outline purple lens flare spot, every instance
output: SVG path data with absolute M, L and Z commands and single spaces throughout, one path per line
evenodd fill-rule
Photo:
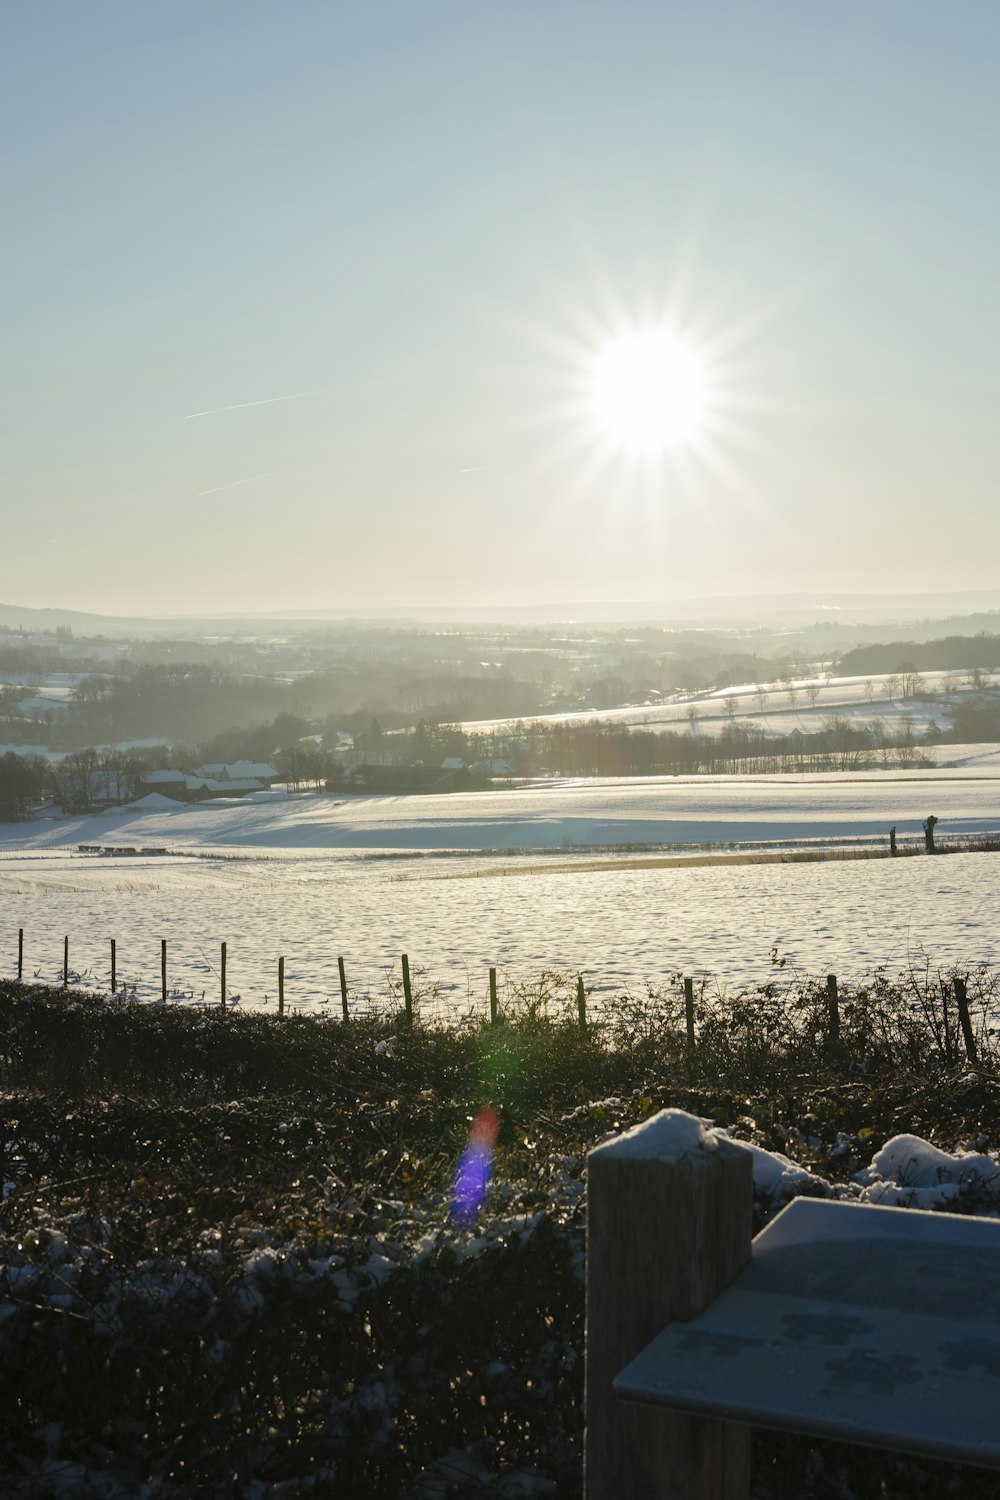
M 468 1225 L 475 1221 L 484 1204 L 492 1172 L 493 1155 L 500 1124 L 498 1113 L 491 1107 L 487 1105 L 478 1111 L 471 1124 L 468 1143 L 460 1159 L 454 1178 L 452 1196 L 452 1216 L 460 1222 Z

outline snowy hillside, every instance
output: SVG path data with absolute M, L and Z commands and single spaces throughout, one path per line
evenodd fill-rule
M 288 1004 L 310 1010 L 339 1001 L 337 955 L 345 955 L 353 1005 L 367 995 L 384 996 L 407 951 L 419 984 L 439 986 L 444 1006 L 483 1005 L 488 965 L 514 981 L 550 969 L 584 972 L 598 990 L 663 982 L 676 969 L 735 983 L 772 976 L 771 950 L 804 972 L 861 973 L 879 964 L 937 963 L 995 961 L 1000 918 L 995 854 L 799 863 L 752 863 L 753 857 L 814 849 L 886 851 L 888 829 L 895 824 L 901 846 L 921 846 L 921 819 L 934 812 L 940 841 L 1000 830 L 1000 775 L 972 769 L 815 777 L 711 778 L 545 782 L 520 790 L 437 797 L 352 799 L 271 793 L 233 804 L 215 803 L 16 825 L 17 838 L 0 847 L 0 971 L 13 972 L 19 927 L 25 930 L 26 976 L 58 981 L 65 935 L 79 983 L 108 984 L 109 937 L 118 942 L 119 976 L 148 999 L 159 994 L 159 941 L 168 939 L 171 994 L 197 1001 L 218 996 L 219 943 L 229 943 L 229 989 L 246 1005 L 274 1004 L 277 957 L 285 955 Z M 104 856 L 78 852 L 77 844 L 166 849 L 166 854 Z M 703 866 L 706 848 L 737 862 Z

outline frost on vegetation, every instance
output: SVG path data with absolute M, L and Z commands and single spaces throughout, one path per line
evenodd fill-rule
M 405 1495 L 405 1500 L 448 1500 L 458 1494 L 485 1493 L 497 1500 L 532 1500 L 553 1494 L 557 1488 L 554 1482 L 532 1469 L 526 1468 L 509 1469 L 498 1475 L 492 1472 L 473 1454 L 465 1450 L 454 1449 L 427 1467 Z
M 769 1151 L 746 1142 L 740 1142 L 751 1152 L 753 1159 L 753 1182 L 755 1194 L 760 1198 L 765 1198 L 773 1206 L 785 1203 L 795 1196 L 808 1190 L 820 1190 L 828 1193 L 832 1191 L 829 1183 L 782 1153 Z
M 861 1200 L 887 1206 L 939 1209 L 970 1203 L 986 1212 L 1000 1212 L 1000 1167 L 988 1154 L 971 1151 L 949 1153 L 915 1135 L 903 1134 L 894 1137 L 875 1155 L 870 1166 L 856 1174 L 855 1180 L 861 1187 Z

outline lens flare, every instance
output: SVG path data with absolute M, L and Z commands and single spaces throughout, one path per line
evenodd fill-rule
M 452 1189 L 452 1217 L 465 1225 L 474 1222 L 483 1206 L 492 1173 L 493 1155 L 500 1124 L 499 1115 L 491 1106 L 484 1106 L 476 1114 L 470 1127 L 468 1143 L 458 1164 Z

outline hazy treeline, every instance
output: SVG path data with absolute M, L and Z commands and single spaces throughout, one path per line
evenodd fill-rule
M 273 675 L 233 675 L 217 667 L 187 663 L 134 665 L 115 674 L 86 674 L 73 690 L 68 711 L 22 714 L 18 703 L 32 692 L 30 686 L 19 684 L 0 685 L 0 721 L 7 739 L 31 743 L 43 735 L 48 746 L 58 749 L 158 736 L 187 746 L 247 732 L 248 727 L 292 717 L 321 730 L 360 727 L 377 715 L 387 728 L 409 725 L 421 716 L 446 720 L 523 716 L 544 711 L 548 694 L 537 685 L 499 672 L 477 676 L 456 673 L 417 671 L 400 665 L 374 664 L 365 670 L 311 673 L 286 681 Z
M 30 817 L 33 811 L 41 801 L 49 785 L 49 767 L 44 758 L 36 755 L 22 756 L 12 752 L 0 755 L 0 822 L 15 822 Z
M 368 758 L 386 765 L 439 764 L 446 757 L 461 757 L 468 764 L 493 763 L 495 775 L 620 776 L 722 774 L 767 774 L 822 770 L 837 771 L 928 763 L 912 726 L 903 724 L 896 733 L 880 722 L 864 727 L 845 717 L 833 716 L 812 734 L 769 735 L 756 726 L 733 723 L 716 735 L 640 730 L 605 722 L 517 724 L 479 734 L 456 726 L 419 724 L 416 729 L 364 742 Z
M 970 672 L 975 670 L 988 671 L 1000 667 L 1000 635 L 983 633 L 975 636 L 952 636 L 927 642 L 917 642 L 910 640 L 861 646 L 848 651 L 840 657 L 837 670 L 841 676 L 864 676 L 870 674 L 890 674 L 906 672 L 940 671 Z
M 376 717 L 362 716 L 346 758 L 318 735 L 307 735 L 307 722 L 286 714 L 248 730 L 234 730 L 192 747 L 166 743 L 146 749 L 78 748 L 51 765 L 42 758 L 8 753 L 0 758 L 0 822 L 26 819 L 49 797 L 65 812 L 85 812 L 103 804 L 128 801 L 140 790 L 144 772 L 169 766 L 187 771 L 206 761 L 269 760 L 280 781 L 297 790 L 341 785 L 345 769 L 358 762 L 384 766 L 437 766 L 450 757 L 500 778 L 538 775 L 577 776 L 623 776 L 780 773 L 854 770 L 931 764 L 923 746 L 945 739 L 939 731 L 928 732 L 921 741 L 908 720 L 894 729 L 877 719 L 867 726 L 837 714 L 823 721 L 815 732 L 773 736 L 754 725 L 732 721 L 715 733 L 640 730 L 609 723 L 520 722 L 479 734 L 457 726 L 419 721 L 415 727 L 387 733 Z M 955 710 L 955 726 L 947 737 L 970 741 L 1000 738 L 1000 706 L 968 705 Z
M 628 776 L 730 774 L 773 774 L 808 771 L 844 771 L 894 765 L 916 765 L 925 759 L 911 730 L 872 732 L 845 719 L 832 719 L 815 733 L 774 737 L 755 727 L 737 724 L 727 726 L 716 736 L 629 729 L 613 723 L 526 725 L 519 737 L 490 736 L 488 743 L 470 743 L 469 750 L 474 756 L 479 749 L 505 756 L 524 773 L 546 771 L 559 776 Z
M 157 737 L 189 748 L 226 740 L 231 747 L 206 758 L 267 757 L 287 736 L 246 744 L 261 726 L 292 719 L 327 737 L 339 729 L 358 734 L 376 717 L 386 732 L 428 723 L 505 719 L 654 702 L 679 691 L 696 692 L 743 683 L 785 683 L 818 673 L 820 664 L 789 651 L 767 655 L 718 634 L 639 630 L 628 636 L 619 631 L 528 637 L 422 632 L 359 632 L 319 646 L 295 639 L 269 647 L 237 642 L 137 642 L 111 660 L 99 660 L 82 641 L 43 644 L 14 641 L 0 647 L 0 716 L 3 738 L 15 744 L 42 744 L 60 750 Z M 958 636 L 926 643 L 907 641 L 856 648 L 822 670 L 870 677 L 875 697 L 874 677 L 897 678 L 904 698 L 924 692 L 919 671 L 933 669 L 955 672 L 955 690 L 1000 661 L 1000 635 Z M 19 705 L 49 672 L 75 677 L 65 706 L 36 702 L 24 712 Z

